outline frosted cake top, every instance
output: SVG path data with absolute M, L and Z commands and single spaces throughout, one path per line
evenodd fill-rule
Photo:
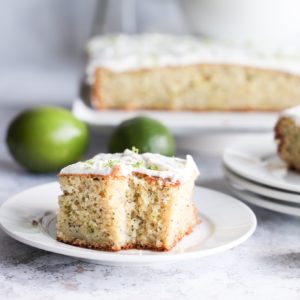
M 164 156 L 159 154 L 149 153 L 138 154 L 128 149 L 121 153 L 110 154 L 106 153 L 99 154 L 88 160 L 69 165 L 61 170 L 60 174 L 93 174 L 106 176 L 109 175 L 117 168 L 120 175 L 127 176 L 135 172 L 154 177 L 167 178 L 173 182 L 179 181 L 181 182 L 190 179 L 192 175 L 198 175 L 199 171 L 191 155 L 187 155 L 185 159 Z
M 280 117 L 286 117 L 292 119 L 298 125 L 300 125 L 300 105 L 294 107 L 292 107 L 285 110 L 280 113 Z
M 149 34 L 131 35 L 123 35 L 125 34 L 113 35 L 97 36 L 91 39 L 87 46 L 87 50 L 89 57 L 89 62 L 87 68 L 88 81 L 92 84 L 94 71 L 98 67 L 103 67 L 111 70 L 115 72 L 122 72 L 130 70 L 160 67 L 167 66 L 178 66 L 202 63 L 230 64 L 251 66 L 260 68 L 280 70 L 300 75 L 300 52 L 298 49 L 280 50 L 264 52 L 250 46 L 237 46 L 227 43 L 216 42 L 210 40 L 192 36 L 177 36 L 164 34 L 148 33 Z

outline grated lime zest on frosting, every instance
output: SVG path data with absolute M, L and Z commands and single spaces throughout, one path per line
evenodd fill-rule
M 110 174 L 117 165 L 121 174 L 125 176 L 130 175 L 133 171 L 151 176 L 153 176 L 170 179 L 172 181 L 184 181 L 189 179 L 191 175 L 199 174 L 199 171 L 193 159 L 190 155 L 187 155 L 185 159 L 164 156 L 159 154 L 149 153 L 139 154 L 127 149 L 123 153 L 107 154 L 99 154 L 88 160 L 70 165 L 61 170 L 60 174 L 96 174 L 105 176 Z

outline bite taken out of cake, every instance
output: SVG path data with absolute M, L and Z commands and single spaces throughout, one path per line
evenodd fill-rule
M 99 154 L 87 161 L 76 163 L 65 168 L 59 173 L 59 181 L 63 194 L 59 198 L 59 208 L 57 218 L 57 240 L 66 243 L 82 247 L 111 251 L 117 251 L 123 249 L 150 249 L 158 251 L 167 251 L 176 245 L 178 241 L 191 232 L 194 226 L 200 221 L 193 200 L 194 182 L 199 173 L 198 169 L 192 157 L 188 155 L 183 159 L 150 153 L 139 154 L 126 149 L 123 153 L 109 154 Z
M 283 111 L 280 115 L 279 119 L 275 127 L 275 138 L 278 144 L 278 154 L 280 157 L 286 164 L 288 168 L 300 172 L 300 105 Z

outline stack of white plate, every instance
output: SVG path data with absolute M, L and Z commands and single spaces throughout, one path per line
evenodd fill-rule
M 234 145 L 229 147 L 224 151 L 223 158 L 225 176 L 233 193 L 239 198 L 249 203 L 271 210 L 300 217 L 300 174 L 287 169 L 285 165 L 280 159 L 277 154 L 277 147 L 273 136 L 271 135 L 268 137 L 262 137 L 258 136 L 254 138 L 246 139 Z

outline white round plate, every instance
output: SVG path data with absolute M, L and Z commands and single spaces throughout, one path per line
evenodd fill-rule
M 238 132 L 244 131 L 269 132 L 273 128 L 277 119 L 277 113 L 267 112 L 215 112 L 175 111 L 151 110 L 102 110 L 102 111 L 94 109 L 87 104 L 87 100 L 76 99 L 73 103 L 72 110 L 73 114 L 79 119 L 105 133 L 117 126 L 120 122 L 138 115 L 143 115 L 154 118 L 164 123 L 174 135 L 183 136 L 194 134 L 200 132 L 214 131 L 221 132 L 227 131 Z
M 273 211 L 286 214 L 300 217 L 300 206 L 294 205 L 296 206 L 286 205 L 279 201 L 276 201 L 272 199 L 265 197 L 259 195 L 248 191 L 243 190 L 239 190 L 239 187 L 231 183 L 229 183 L 230 188 L 234 195 L 240 199 L 254 205 Z
M 288 205 L 288 203 L 295 203 L 300 204 L 300 195 L 295 193 L 287 192 L 283 190 L 275 189 L 250 181 L 244 178 L 237 175 L 227 168 L 224 168 L 224 173 L 226 178 L 227 178 L 233 183 L 247 190 L 263 196 L 270 197 L 270 198 L 282 201 L 286 201 Z
M 157 263 L 172 262 L 193 258 L 198 258 L 227 250 L 240 244 L 250 237 L 256 228 L 256 218 L 251 209 L 241 202 L 227 195 L 208 189 L 196 187 L 194 196 L 196 204 L 199 210 L 202 223 L 196 226 L 193 232 L 182 240 L 170 252 L 158 252 L 142 250 L 127 250 L 116 252 L 108 252 L 81 248 L 55 241 L 55 225 L 58 202 L 57 197 L 61 193 L 58 183 L 51 183 L 32 188 L 16 195 L 5 202 L 0 209 L 0 220 L 2 229 L 9 235 L 19 241 L 37 248 L 98 263 L 110 265 L 141 265 Z
M 282 189 L 289 192 L 300 193 L 300 174 L 287 169 L 285 165 L 279 158 L 277 154 L 276 144 L 273 135 L 261 137 L 259 135 L 256 137 L 250 137 L 236 144 L 225 149 L 223 156 L 223 161 L 226 167 L 227 167 L 238 175 L 252 181 L 278 189 Z

